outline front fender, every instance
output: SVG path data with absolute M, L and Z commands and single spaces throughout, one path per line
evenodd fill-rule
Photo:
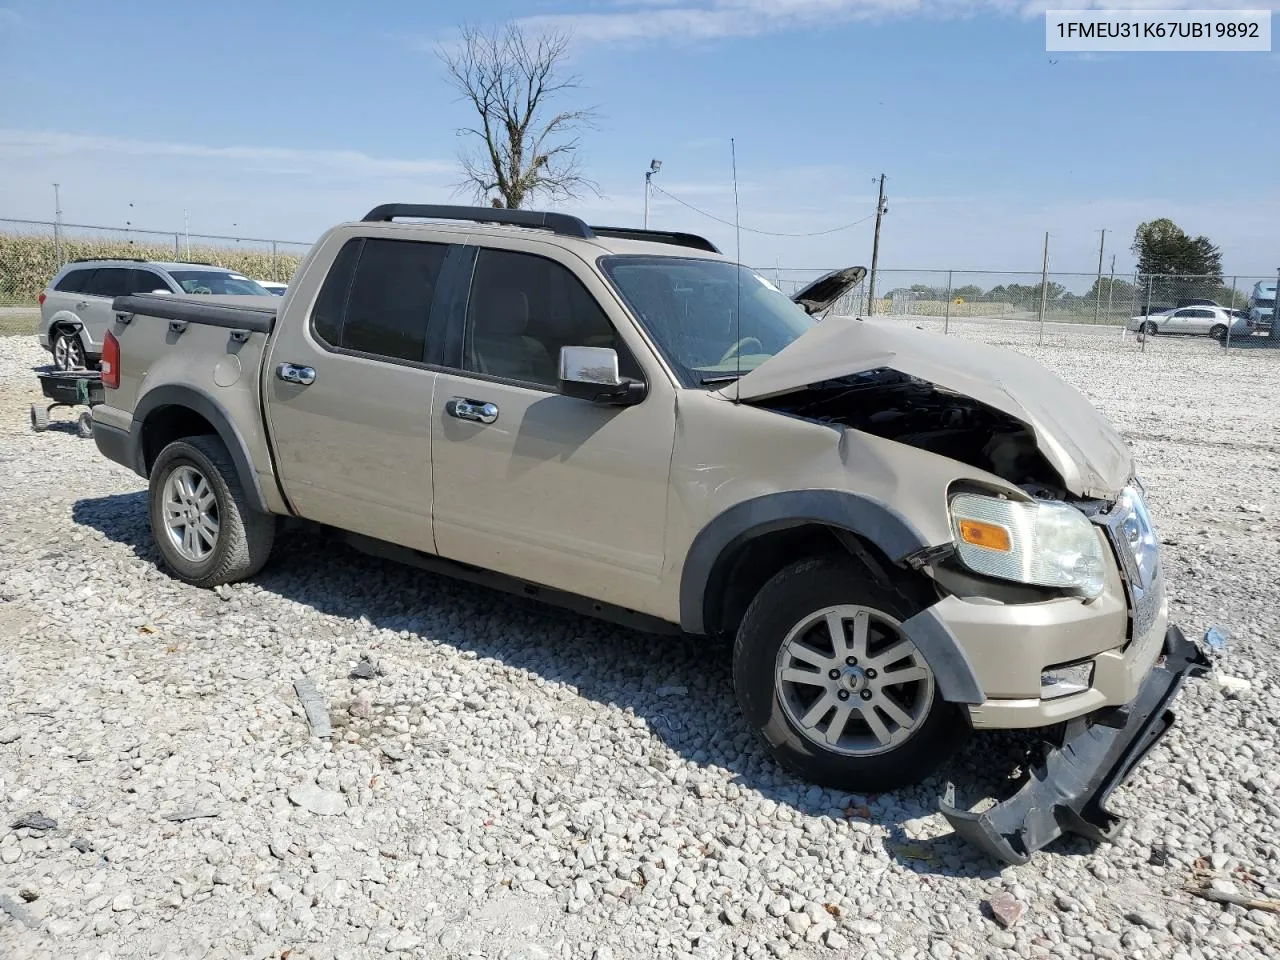
M 682 628 L 693 634 L 705 634 L 706 592 L 718 561 L 749 540 L 778 530 L 813 523 L 849 531 L 873 544 L 894 562 L 931 545 L 910 522 L 886 504 L 872 497 L 841 490 L 816 489 L 772 493 L 740 502 L 722 512 L 699 531 L 688 550 L 681 577 L 680 594 L 680 615 Z
M 740 502 L 717 516 L 697 534 L 688 552 L 681 579 L 680 598 L 681 629 L 694 635 L 707 633 L 708 592 L 716 589 L 718 565 L 751 539 L 790 527 L 816 524 L 852 533 L 875 546 L 894 563 L 933 545 L 902 515 L 877 498 L 842 490 L 823 489 L 779 492 Z M 953 703 L 981 703 L 984 697 L 973 667 L 955 636 L 932 609 L 924 609 L 903 624 L 904 631 L 919 648 L 934 671 L 943 697 Z

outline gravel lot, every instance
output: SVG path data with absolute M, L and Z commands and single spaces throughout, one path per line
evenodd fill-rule
M 210 593 L 175 582 L 154 565 L 140 481 L 65 428 L 34 435 L 26 420 L 43 354 L 26 337 L 0 340 L 0 957 L 16 958 L 484 956 L 497 958 L 812 957 L 1274 957 L 1280 949 L 1280 915 L 1193 899 L 1183 888 L 1199 878 L 1259 898 L 1280 898 L 1280 774 L 1275 760 L 1280 703 L 1277 573 L 1280 568 L 1280 353 L 1223 351 L 1209 342 L 1091 338 L 1052 336 L 1042 349 L 1027 329 L 957 322 L 951 328 L 1025 349 L 1081 387 L 1134 443 L 1160 528 L 1176 618 L 1192 636 L 1218 624 L 1232 642 L 1221 669 L 1252 687 L 1229 697 L 1209 680 L 1191 680 L 1179 700 L 1179 724 L 1113 802 L 1130 819 L 1118 842 L 1095 851 L 1073 840 L 1003 872 L 973 857 L 933 812 L 940 779 L 899 794 L 862 798 L 796 783 L 768 762 L 737 717 L 725 647 L 641 635 L 377 561 L 302 534 L 278 543 L 276 560 L 253 582 Z M 947 774 L 979 796 L 1025 740 L 977 736 Z M 291 681 L 306 674 L 328 701 L 333 742 L 313 740 Z M 1009 930 L 994 921 L 985 901 L 1005 890 L 1026 908 Z M 10 828 L 36 810 L 57 826 Z

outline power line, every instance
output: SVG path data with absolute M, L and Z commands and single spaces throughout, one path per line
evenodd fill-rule
M 847 224 L 820 231 L 805 233 L 787 233 L 766 231 L 743 226 L 739 228 L 743 231 L 766 236 L 795 238 L 821 236 L 846 230 L 873 218 L 877 214 L 873 213 L 865 217 Z M 687 202 L 652 183 L 651 188 L 670 199 L 703 216 L 730 227 L 738 227 L 734 222 L 725 220 Z

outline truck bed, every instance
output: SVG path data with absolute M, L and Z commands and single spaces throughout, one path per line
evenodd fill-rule
M 241 478 L 246 487 L 252 486 L 269 512 L 285 511 L 278 492 L 260 403 L 262 371 L 281 298 L 208 295 L 163 295 L 141 294 L 114 298 L 112 335 L 118 340 L 120 354 L 119 387 L 106 391 L 105 402 L 94 408 L 95 422 L 126 436 L 137 434 L 140 423 L 158 411 L 163 418 L 168 407 L 202 416 L 233 452 L 242 451 L 247 470 Z
M 256 297 L 236 296 L 136 294 L 114 298 L 113 311 L 118 314 L 138 314 L 173 321 L 192 323 L 267 334 L 273 329 L 280 298 L 272 296 Z

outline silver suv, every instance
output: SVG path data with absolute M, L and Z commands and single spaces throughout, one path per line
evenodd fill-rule
M 142 293 L 237 295 L 263 296 L 268 294 L 256 281 L 222 267 L 198 263 L 112 259 L 96 260 L 73 260 L 57 273 L 40 297 L 41 320 L 38 332 L 41 345 L 53 354 L 54 364 L 60 370 L 80 369 L 96 364 L 100 358 L 103 336 L 113 322 L 112 301 L 114 297 Z

